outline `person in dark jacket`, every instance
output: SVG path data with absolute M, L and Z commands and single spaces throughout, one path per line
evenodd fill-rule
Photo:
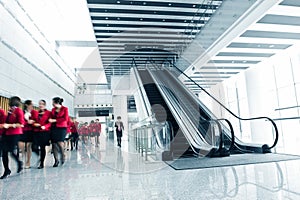
M 121 139 L 123 135 L 124 127 L 122 120 L 121 122 L 121 118 L 119 115 L 117 118 L 117 122 L 116 120 L 115 124 L 117 139 L 118 147 L 121 147 Z

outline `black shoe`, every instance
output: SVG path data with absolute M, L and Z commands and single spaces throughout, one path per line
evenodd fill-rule
M 43 169 L 44 168 L 44 164 L 42 163 L 41 162 L 38 168 L 39 169 Z
M 22 161 L 18 161 L 18 166 L 17 173 L 20 173 L 23 169 L 23 162 Z
M 55 161 L 55 162 L 53 166 L 54 167 L 58 167 L 59 163 L 59 161 Z
M 3 172 L 5 173 L 0 177 L 0 179 L 6 179 L 11 173 L 11 171 L 9 170 L 7 171 Z
M 62 159 L 61 161 L 61 165 L 64 165 L 65 163 L 65 159 Z

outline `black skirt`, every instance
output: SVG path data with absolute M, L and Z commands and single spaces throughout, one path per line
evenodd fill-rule
M 22 142 L 33 142 L 33 133 L 34 135 L 33 131 L 24 131 L 22 135 L 21 133 L 19 140 Z
M 54 143 L 60 142 L 64 142 L 67 132 L 67 128 L 56 127 L 52 127 L 51 130 L 51 142 Z
M 34 143 L 39 146 L 49 146 L 50 144 L 50 131 L 45 131 L 41 132 L 35 132 L 34 135 Z
M 2 145 L 2 150 L 6 151 L 11 152 L 15 150 L 18 144 L 20 137 L 20 135 L 4 135 L 3 134 L 1 143 Z

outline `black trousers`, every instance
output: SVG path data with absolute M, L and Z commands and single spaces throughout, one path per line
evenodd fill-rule
M 121 137 L 117 137 L 117 140 L 118 146 L 121 146 Z

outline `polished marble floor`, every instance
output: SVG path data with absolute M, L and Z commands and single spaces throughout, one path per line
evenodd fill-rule
M 195 199 L 199 200 L 222 199 L 237 199 L 250 200 L 259 199 L 263 200 L 292 199 L 300 199 L 300 161 L 292 161 L 252 165 L 194 170 L 189 170 L 177 171 L 171 168 L 162 162 L 157 162 L 145 161 L 140 155 L 135 153 L 125 140 L 121 149 L 117 148 L 113 142 L 102 137 L 100 148 L 96 148 L 92 145 L 81 146 L 78 151 L 67 152 L 68 156 L 68 160 L 66 164 L 58 168 L 52 168 L 53 160 L 51 154 L 47 155 L 46 168 L 41 170 L 36 169 L 35 167 L 25 170 L 20 174 L 16 174 L 15 164 L 11 162 L 13 174 L 7 179 L 0 181 L 0 200 L 16 200 L 21 199 L 40 200 L 47 199 L 51 200 L 70 199 L 78 200 L 135 199 Z M 1 164 L 0 171 L 4 170 Z M 33 163 L 36 158 L 33 156 Z

